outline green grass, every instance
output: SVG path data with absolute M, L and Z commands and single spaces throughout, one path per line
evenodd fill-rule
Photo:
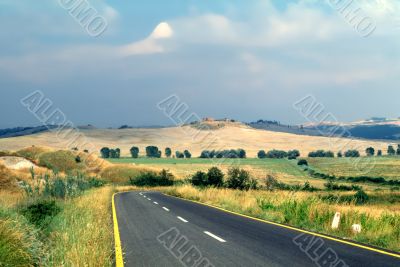
M 192 168 L 194 164 L 195 165 L 206 165 L 210 166 L 217 165 L 228 167 L 231 166 L 239 166 L 237 167 L 249 166 L 256 169 L 262 170 L 266 170 L 274 172 L 280 172 L 285 173 L 289 175 L 304 177 L 309 176 L 297 166 L 297 160 L 292 160 L 290 161 L 286 159 L 260 159 L 256 158 L 236 159 L 207 159 L 195 158 L 187 159 L 165 158 L 128 158 L 112 159 L 108 159 L 109 162 L 118 164 L 123 163 L 133 163 L 139 165 L 159 165 L 164 167 L 166 165 L 170 165 L 171 169 L 178 168 L 173 165 L 187 165 L 191 165 Z
M 312 158 L 308 159 L 309 165 L 315 170 L 323 173 L 338 176 L 360 176 L 381 177 L 389 179 L 398 180 L 400 179 L 400 157 L 374 157 L 370 163 L 364 168 L 357 168 L 354 163 L 357 159 L 339 158 Z M 363 160 L 367 160 L 370 158 L 363 158 Z

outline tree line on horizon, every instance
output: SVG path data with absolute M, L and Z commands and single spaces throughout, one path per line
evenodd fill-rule
M 240 158 L 242 159 L 247 157 L 245 149 L 228 149 L 226 150 L 203 150 L 198 158 L 208 159 L 219 158 Z M 265 150 L 259 150 L 256 156 L 260 159 L 268 158 L 275 159 L 281 159 L 286 158 L 290 160 L 296 159 L 301 156 L 300 152 L 296 149 L 287 151 L 274 149 L 266 152 Z M 183 152 L 176 150 L 174 156 L 170 147 L 166 147 L 164 152 L 165 157 L 170 158 L 172 157 L 181 159 L 186 158 L 192 158 L 192 155 L 190 151 L 186 149 Z M 121 154 L 121 150 L 118 148 L 103 147 L 100 151 L 102 158 L 120 158 Z M 317 158 L 321 157 L 334 158 L 336 154 L 333 151 L 317 150 L 308 153 L 308 158 Z M 151 158 L 162 158 L 162 151 L 156 146 L 147 146 L 145 149 L 146 157 Z M 336 153 L 337 158 L 348 157 L 346 158 L 356 157 L 360 157 L 361 153 L 355 149 L 350 149 L 344 152 L 340 151 Z M 393 145 L 389 145 L 387 149 L 387 156 L 400 156 L 400 145 L 399 143 L 396 150 Z M 383 150 L 376 150 L 372 147 L 368 147 L 365 151 L 366 156 L 383 156 Z M 139 158 L 140 148 L 134 145 L 130 150 L 131 158 Z

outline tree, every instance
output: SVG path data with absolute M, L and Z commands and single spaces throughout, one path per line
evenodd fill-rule
M 216 167 L 213 167 L 209 169 L 207 173 L 208 180 L 207 184 L 213 186 L 219 187 L 223 185 L 223 181 L 224 175 L 220 169 Z
M 354 150 L 347 150 L 345 153 L 345 157 L 360 157 L 360 154 L 358 150 L 352 149 Z
M 399 143 L 396 151 L 397 156 L 398 155 L 400 155 L 400 145 Z
M 287 157 L 288 155 L 286 151 L 278 150 L 274 150 L 276 149 L 269 151 L 268 151 L 266 155 L 267 158 L 278 158 L 278 159 Z
M 250 178 L 250 177 L 249 173 L 245 170 L 234 167 L 236 168 L 231 168 L 228 172 L 228 177 L 226 183 L 227 187 L 229 188 L 243 190 L 255 189 L 257 187 L 257 183 L 256 180 Z
M 116 150 L 114 149 L 110 149 L 110 158 L 119 158 L 117 156 L 118 154 Z
M 138 158 L 139 154 L 139 148 L 135 146 L 133 146 L 130 150 L 130 151 L 132 158 Z
M 300 152 L 297 150 L 291 150 L 289 151 L 288 152 L 288 158 L 289 160 L 296 159 L 299 157 L 300 157 Z
M 310 152 L 308 155 L 308 157 L 328 157 L 332 158 L 334 157 L 334 153 L 331 151 L 318 150 L 316 151 Z
M 211 158 L 214 156 L 211 156 L 211 152 L 207 150 L 203 150 L 201 153 L 200 158 Z
M 337 154 L 338 159 L 339 158 L 342 158 L 343 156 L 342 152 L 340 150 Z
M 377 156 L 382 156 L 382 150 L 378 150 L 377 152 Z
M 187 158 L 191 158 L 191 154 L 188 150 L 184 150 L 184 157 Z
M 375 154 L 375 149 L 372 147 L 368 147 L 366 150 L 367 157 L 368 156 L 374 156 Z
M 243 149 L 238 149 L 237 152 L 238 157 L 241 158 L 246 158 L 246 151 Z
M 184 158 L 185 156 L 182 152 L 178 151 L 175 152 L 176 158 Z
M 154 146 L 147 146 L 146 149 L 146 155 L 147 157 L 156 158 L 160 158 L 161 156 L 161 151 L 159 151 L 158 147 Z
M 191 179 L 191 181 L 192 185 L 197 186 L 206 186 L 208 183 L 208 177 L 206 173 L 201 171 L 197 171 Z
M 257 155 L 259 159 L 260 158 L 261 159 L 266 158 L 266 152 L 264 150 L 260 150 Z
M 109 158 L 110 156 L 110 149 L 107 147 L 103 147 L 100 151 L 102 159 L 103 158 Z
M 387 152 L 389 156 L 392 156 L 396 154 L 396 152 L 393 146 L 391 145 L 389 145 L 388 148 Z
M 165 156 L 169 158 L 170 156 L 171 158 L 172 152 L 171 148 L 167 147 L 166 149 L 165 147 Z
M 115 151 L 115 158 L 120 158 L 121 150 L 118 148 L 116 148 Z

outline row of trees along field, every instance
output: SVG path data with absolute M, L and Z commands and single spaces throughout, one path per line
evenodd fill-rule
M 122 151 L 118 148 L 114 149 L 111 149 L 107 147 L 103 147 L 100 151 L 102 159 L 103 158 L 120 158 L 121 152 Z M 147 157 L 154 158 L 161 158 L 162 154 L 162 151 L 156 146 L 147 146 L 145 149 L 146 155 Z M 177 151 L 175 153 L 175 157 L 178 158 L 189 158 L 193 157 L 189 150 L 184 150 L 183 152 Z M 138 158 L 139 156 L 140 150 L 138 147 L 134 146 L 130 148 L 130 153 L 132 158 Z M 172 157 L 172 152 L 171 148 L 167 147 L 164 152 L 165 156 L 168 158 Z
M 198 158 L 246 158 L 246 151 L 243 149 L 231 149 L 229 150 L 222 150 L 218 151 L 214 150 L 203 150 Z M 261 150 L 257 152 L 257 157 L 261 159 L 266 158 L 276 158 L 280 159 L 287 158 L 291 160 L 300 157 L 300 153 L 299 150 L 292 150 L 286 151 L 273 149 L 269 151 Z M 191 158 L 192 154 L 189 150 L 179 151 L 175 151 L 174 156 L 171 148 L 167 147 L 164 152 L 165 157 L 169 158 L 173 157 L 180 158 Z M 102 158 L 120 158 L 121 152 L 120 148 L 111 149 L 107 147 L 104 147 L 100 150 Z M 145 148 L 146 156 L 152 158 L 161 158 L 163 152 L 156 146 L 148 146 Z M 331 151 L 319 150 L 309 152 L 308 157 L 322 157 L 335 158 L 335 153 Z M 346 157 L 360 157 L 361 153 L 357 150 L 351 149 L 344 152 L 339 151 L 336 155 L 337 158 Z M 387 149 L 387 155 L 391 156 L 400 155 L 400 145 L 399 143 L 396 150 L 393 145 L 389 145 Z M 372 147 L 368 147 L 365 151 L 367 156 L 383 156 L 382 150 L 376 150 Z M 133 146 L 130 150 L 131 158 L 139 158 L 139 147 Z

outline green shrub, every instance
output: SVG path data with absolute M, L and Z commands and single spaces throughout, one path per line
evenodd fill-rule
M 226 186 L 229 188 L 243 190 L 256 189 L 257 187 L 257 181 L 254 179 L 252 179 L 247 171 L 242 169 L 236 168 L 230 168 L 228 172 L 228 177 L 226 181 Z
M 213 167 L 209 169 L 207 173 L 207 185 L 209 185 L 219 187 L 223 185 L 223 181 L 224 175 L 220 169 L 216 167 Z
M 308 166 L 308 164 L 307 160 L 303 159 L 300 159 L 297 164 L 297 165 L 302 166 Z
M 173 185 L 174 181 L 174 175 L 172 174 L 168 171 L 164 169 L 162 171 L 158 173 L 154 172 L 144 172 L 134 178 L 130 178 L 130 182 L 132 185 L 139 186 L 169 186 Z
M 267 158 L 279 158 L 277 159 L 286 158 L 288 155 L 289 154 L 285 151 L 281 150 L 277 150 L 273 149 L 275 150 L 268 151 L 266 155 Z
M 208 177 L 206 173 L 201 171 L 197 171 L 193 176 L 190 181 L 192 185 L 197 186 L 207 186 L 208 182 Z
M 40 240 L 38 232 L 39 231 L 29 224 L 25 217 L 21 215 L 0 209 L 0 266 L 41 266 L 41 263 L 45 256 L 43 243 Z
M 149 157 L 156 158 L 160 158 L 161 156 L 161 151 L 159 151 L 158 147 L 154 146 L 147 146 L 146 149 L 146 156 Z
M 266 152 L 264 150 L 260 150 L 259 152 L 258 150 L 257 157 L 261 159 L 266 158 Z
M 26 217 L 28 221 L 39 228 L 43 229 L 47 227 L 55 215 L 57 215 L 61 210 L 61 209 L 56 203 L 54 200 L 39 200 L 39 201 L 26 207 L 21 210 L 21 213 Z

